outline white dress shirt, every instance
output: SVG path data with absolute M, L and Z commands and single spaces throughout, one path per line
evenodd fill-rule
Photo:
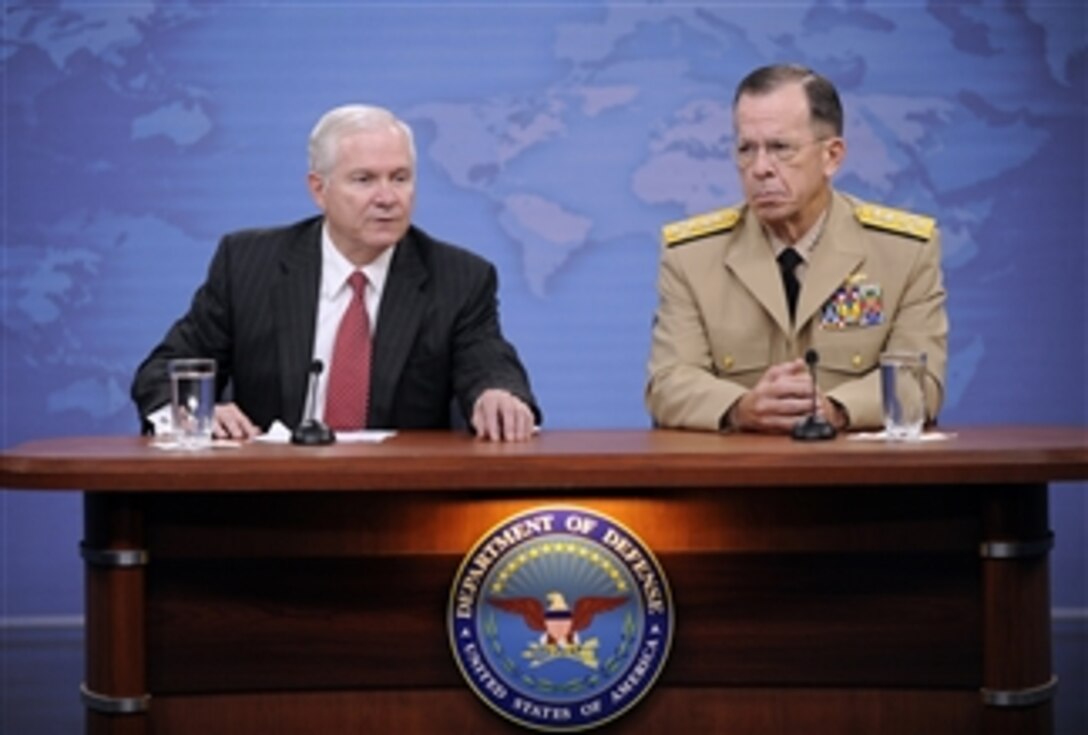
M 326 226 L 322 227 L 322 267 L 316 320 L 313 359 L 321 361 L 324 367 L 318 379 L 314 399 L 316 404 L 311 414 L 309 404 L 311 396 L 307 394 L 307 404 L 303 417 L 312 416 L 321 421 L 324 417 L 325 403 L 335 341 L 340 322 L 352 299 L 352 291 L 347 282 L 353 272 L 361 270 L 366 277 L 365 302 L 370 322 L 370 332 L 372 336 L 376 333 L 381 299 L 396 245 L 387 249 L 373 261 L 360 269 L 356 267 L 334 246 Z

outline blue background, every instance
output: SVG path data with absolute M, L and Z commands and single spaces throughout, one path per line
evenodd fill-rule
M 785 59 L 812 65 L 838 84 L 846 105 L 848 160 L 835 183 L 853 194 L 935 216 L 942 227 L 952 333 L 945 424 L 1086 424 L 1086 71 L 1085 10 L 1080 2 L 947 2 L 527 3 L 497 1 L 464 3 L 4 2 L 2 21 L 2 358 L 0 447 L 57 435 L 134 433 L 138 426 L 127 392 L 134 367 L 186 306 L 222 233 L 238 228 L 291 222 L 315 212 L 305 189 L 305 138 L 321 112 L 348 101 L 389 106 L 415 127 L 420 157 L 417 223 L 437 235 L 491 258 L 500 271 L 503 326 L 529 368 L 550 429 L 647 427 L 642 398 L 662 224 L 741 200 L 729 155 L 731 94 L 740 77 L 756 66 Z M 0 497 L 0 619 L 77 614 L 82 610 L 79 495 L 5 492 Z M 1055 607 L 1085 608 L 1085 487 L 1065 484 L 1052 492 L 1052 523 L 1059 538 L 1053 561 Z

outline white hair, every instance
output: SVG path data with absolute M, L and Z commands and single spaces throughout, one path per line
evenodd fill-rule
M 335 108 L 324 114 L 314 127 L 309 138 L 308 150 L 310 171 L 324 177 L 330 174 L 335 165 L 338 144 L 345 135 L 363 130 L 377 130 L 391 127 L 402 132 L 406 138 L 413 168 L 416 161 L 416 154 L 412 129 L 388 110 L 381 107 L 353 104 Z

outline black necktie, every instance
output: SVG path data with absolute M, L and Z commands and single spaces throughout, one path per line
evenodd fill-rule
M 804 260 L 792 246 L 784 250 L 777 258 L 782 277 L 783 284 L 786 295 L 791 322 L 795 319 L 797 301 L 800 288 L 800 284 L 796 274 L 796 267 Z

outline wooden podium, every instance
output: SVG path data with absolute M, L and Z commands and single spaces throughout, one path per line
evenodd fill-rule
M 540 504 L 575 504 L 611 516 L 633 530 L 658 557 L 670 582 L 677 626 L 671 656 L 653 691 L 630 712 L 597 732 L 772 734 L 1051 733 L 1053 681 L 1049 629 L 1047 482 L 1088 478 L 1088 431 L 1081 428 L 958 429 L 952 439 L 907 445 L 848 439 L 802 445 L 787 438 L 660 431 L 546 431 L 525 445 L 490 444 L 447 433 L 404 433 L 382 444 L 306 448 L 257 444 L 191 453 L 161 450 L 136 437 L 39 440 L 3 452 L 0 476 L 4 488 L 85 490 L 87 730 L 92 733 L 524 733 L 481 703 L 460 675 L 447 641 L 445 616 L 452 582 L 463 556 L 479 537 L 507 517 Z

